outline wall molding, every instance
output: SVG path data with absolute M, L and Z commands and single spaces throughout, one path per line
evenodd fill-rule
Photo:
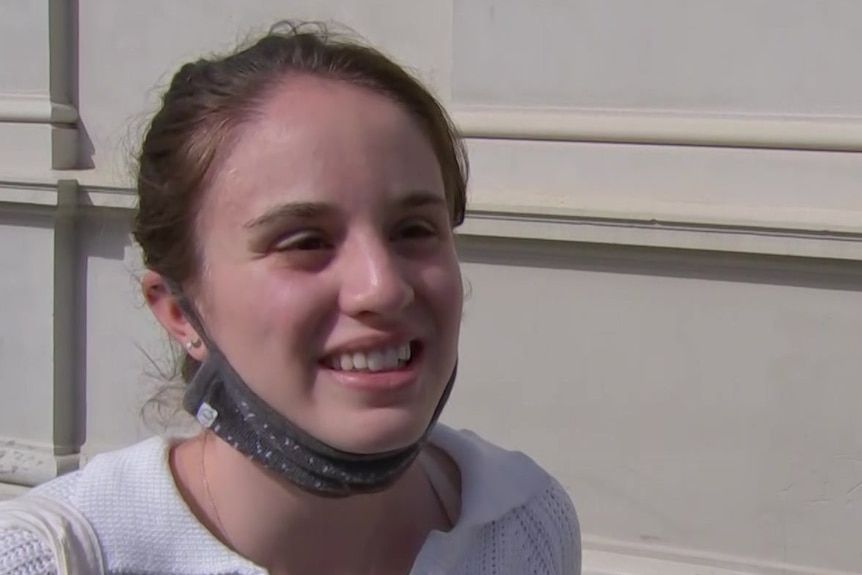
M 5 204 L 35 207 L 57 207 L 60 200 L 58 180 L 28 180 L 12 177 L 0 178 L 0 204 Z
M 838 571 L 784 563 L 745 558 L 652 545 L 627 543 L 584 535 L 583 540 L 583 549 L 582 570 L 584 575 L 853 575 L 849 572 Z
M 0 482 L 17 486 L 32 487 L 48 481 L 68 472 L 78 469 L 80 464 L 80 458 L 78 453 L 56 453 L 54 446 L 26 442 L 0 437 Z
M 797 150 L 862 152 L 862 117 L 841 117 L 742 115 L 720 115 L 644 112 L 535 108 L 481 107 L 455 107 L 451 116 L 461 132 L 466 138 L 616 143 L 631 144 L 758 148 Z M 80 118 L 73 104 L 52 101 L 48 95 L 0 94 L 0 122 L 74 124 Z
M 45 357 L 49 360 L 52 370 L 51 377 L 40 379 L 34 395 L 50 400 L 31 417 L 38 423 L 38 439 L 0 436 L 0 483 L 31 487 L 78 468 L 80 464 L 80 444 L 79 429 L 83 429 L 82 415 L 76 370 L 77 306 L 76 255 L 77 231 L 76 218 L 78 194 L 75 180 L 64 179 L 51 183 L 18 182 L 14 187 L 0 187 L 14 201 L 6 203 L 15 206 L 49 206 L 47 213 L 54 225 L 47 231 L 53 238 L 47 262 L 43 258 L 40 265 L 49 267 L 51 279 L 48 288 L 50 300 L 43 312 L 51 323 L 51 333 L 46 345 Z
M 545 199 L 543 204 L 524 205 L 512 203 L 487 204 L 475 203 L 470 205 L 465 223 L 458 231 L 460 235 L 679 249 L 862 261 L 862 211 L 656 202 L 605 202 L 590 198 L 568 198 L 564 201 Z M 132 210 L 138 201 L 131 189 L 99 174 L 71 171 L 60 171 L 40 180 L 0 176 L 0 205 L 52 209 L 59 207 L 58 182 L 71 182 L 77 185 L 73 207 L 77 210 Z M 578 202 L 578 208 L 566 206 Z
M 27 487 L 0 482 L 0 501 L 10 499 L 24 494 L 30 489 Z
M 610 143 L 627 144 L 753 148 L 796 150 L 862 152 L 862 117 L 844 117 L 748 115 L 687 114 L 672 112 L 646 112 L 552 108 L 455 106 L 452 112 L 453 121 L 466 138 Z
M 0 123 L 30 123 L 53 124 L 75 124 L 79 116 L 76 108 L 71 104 L 52 101 L 48 95 L 30 95 L 0 94 Z
M 817 210 L 789 210 L 744 206 L 694 205 L 654 202 L 641 207 L 629 205 L 625 208 L 613 208 L 585 199 L 578 209 L 545 205 L 535 206 L 492 204 L 473 204 L 459 233 L 463 235 L 664 248 L 862 261 L 862 212 Z

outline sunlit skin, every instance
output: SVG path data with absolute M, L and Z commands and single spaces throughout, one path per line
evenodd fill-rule
M 193 297 L 211 337 L 250 387 L 276 410 L 313 435 L 335 447 L 355 452 L 376 452 L 409 445 L 424 432 L 456 362 L 463 291 L 439 162 L 418 123 L 397 103 L 368 89 L 311 77 L 293 77 L 267 97 L 255 119 L 242 126 L 232 148 L 222 158 L 198 216 L 197 233 L 203 264 Z M 385 572 L 408 568 L 429 530 L 446 527 L 445 517 L 417 465 L 386 493 L 331 501 L 304 494 L 250 463 L 214 436 L 205 444 L 199 438 L 176 447 L 172 460 L 178 485 L 197 513 L 233 547 L 276 572 L 291 573 L 306 566 L 376 565 Z M 155 273 L 144 276 L 144 292 L 155 315 L 179 343 L 197 338 Z M 376 372 L 333 369 L 342 353 L 394 347 L 409 342 L 413 355 L 408 364 Z M 223 529 L 218 528 L 201 486 L 203 457 Z M 200 360 L 206 358 L 206 346 L 189 351 Z

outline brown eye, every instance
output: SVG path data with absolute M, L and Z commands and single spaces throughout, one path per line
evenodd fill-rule
M 274 244 L 273 250 L 281 252 L 290 251 L 311 251 L 332 249 L 332 244 L 324 237 L 320 234 L 316 233 L 301 233 L 285 237 Z
M 400 226 L 396 231 L 393 239 L 398 240 L 420 240 L 434 237 L 437 235 L 434 226 L 428 223 L 419 221 L 411 221 Z

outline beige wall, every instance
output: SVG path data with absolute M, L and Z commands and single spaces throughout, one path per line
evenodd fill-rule
M 182 59 L 223 47 L 279 17 L 334 18 L 346 22 L 395 55 L 434 86 L 467 136 L 473 163 L 472 208 L 459 246 L 472 292 L 465 314 L 460 378 L 444 420 L 529 453 L 559 476 L 577 503 L 585 535 L 587 574 L 862 572 L 862 453 L 861 442 L 862 304 L 862 78 L 855 71 L 855 56 L 862 53 L 862 5 L 852 0 L 580 0 L 311 1 L 5 0 L 0 10 L 0 318 L 0 493 L 13 493 L 75 467 L 92 454 L 132 442 L 147 433 L 137 413 L 151 390 L 149 356 L 164 357 L 166 345 L 137 294 L 138 254 L 129 239 L 128 153 L 170 73 Z

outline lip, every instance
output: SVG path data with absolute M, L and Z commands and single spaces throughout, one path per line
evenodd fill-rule
M 413 344 L 411 351 L 411 359 L 408 364 L 397 369 L 377 372 L 367 371 L 347 371 L 335 370 L 321 362 L 318 367 L 322 370 L 338 384 L 350 389 L 366 392 L 380 393 L 402 391 L 410 387 L 417 381 L 420 368 L 425 356 L 423 345 Z

